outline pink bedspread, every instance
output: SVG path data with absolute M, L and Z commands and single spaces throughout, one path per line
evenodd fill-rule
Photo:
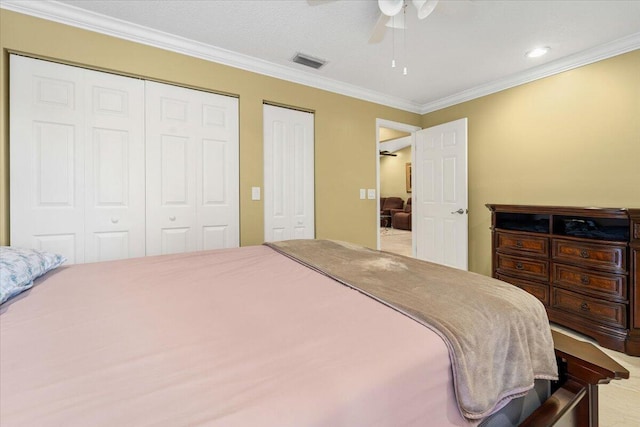
M 327 426 L 432 426 L 469 425 L 460 415 L 454 400 L 448 351 L 442 340 L 427 328 L 381 304 L 263 246 L 62 267 L 36 283 L 32 290 L 0 308 L 0 425 L 5 426 L 267 426 L 290 427 Z

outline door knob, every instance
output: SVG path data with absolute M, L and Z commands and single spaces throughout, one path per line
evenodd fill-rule
M 456 211 L 451 212 L 451 214 L 464 214 L 465 212 L 465 210 L 464 210 L 461 208 Z
M 175 221 L 176 217 L 174 216 L 170 216 L 169 219 L 171 221 Z
M 111 221 L 114 225 L 115 224 L 119 222 L 119 218 L 117 217 L 111 217 Z

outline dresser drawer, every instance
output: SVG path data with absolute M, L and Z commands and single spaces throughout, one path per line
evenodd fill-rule
M 619 303 L 608 302 L 582 295 L 558 288 L 553 289 L 552 307 L 577 314 L 583 317 L 603 323 L 614 325 L 622 328 L 626 328 L 626 308 L 625 304 Z
M 509 276 L 514 276 L 518 278 L 531 279 L 535 279 L 547 282 L 549 279 L 549 261 L 536 259 L 512 256 L 503 254 L 496 254 L 496 260 L 497 266 L 496 270 L 498 274 L 505 274 Z
M 552 256 L 554 261 L 562 261 L 589 267 L 595 267 L 617 272 L 625 272 L 627 266 L 626 255 L 627 249 L 625 245 L 609 245 L 559 239 L 553 239 L 552 244 Z
M 504 232 L 496 232 L 496 244 L 497 250 L 504 252 L 519 253 L 526 255 L 549 257 L 549 241 L 548 237 L 542 237 L 519 234 Z
M 546 306 L 548 306 L 550 301 L 549 294 L 549 286 L 537 283 L 531 282 L 513 277 L 505 276 L 498 274 L 496 278 L 514 285 L 526 291 L 531 294 L 537 298 Z
M 585 293 L 591 294 L 596 297 L 620 300 L 626 300 L 627 296 L 627 277 L 624 275 L 611 274 L 591 270 L 587 270 L 567 265 L 554 263 L 552 269 L 552 282 L 556 285 L 579 291 Z

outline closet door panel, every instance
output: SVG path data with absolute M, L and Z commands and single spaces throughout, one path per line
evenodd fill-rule
M 36 191 L 34 195 L 36 200 L 35 205 L 42 207 L 52 206 L 67 207 L 75 206 L 75 185 L 76 181 L 75 166 L 75 145 L 77 128 L 72 125 L 40 122 L 34 121 L 32 137 L 34 159 L 35 163 L 34 175 Z
M 146 82 L 147 118 L 147 254 L 158 254 L 233 247 L 239 246 L 239 193 L 238 106 L 237 99 L 205 92 L 151 82 Z
M 197 102 L 186 89 L 153 82 L 145 82 L 146 112 L 146 193 L 147 227 L 146 226 L 147 255 L 154 255 L 192 251 L 197 250 L 195 227 L 196 220 L 196 176 L 194 167 L 196 160 L 196 140 L 193 129 L 194 125 L 197 121 L 198 107 Z
M 194 148 L 189 145 L 193 145 L 188 137 L 182 136 L 160 135 L 160 160 L 161 164 L 160 173 L 161 199 L 163 206 L 174 206 L 193 207 L 189 199 L 193 197 L 188 190 L 194 186 L 189 168 L 189 157 L 190 153 Z
M 265 241 L 312 238 L 315 236 L 314 173 L 314 114 L 268 105 L 263 105 L 264 123 L 264 190 L 265 208 Z
M 197 183 L 197 209 L 198 249 L 215 249 L 239 246 L 239 161 L 238 100 L 234 98 L 202 92 L 197 92 L 201 99 L 201 125 L 197 155 L 198 161 L 196 165 Z
M 70 263 L 84 262 L 84 100 L 83 69 L 12 55 L 10 61 L 10 199 L 11 245 L 36 248 L 63 254 Z
M 193 231 L 191 227 L 168 227 L 161 230 L 161 253 L 166 254 L 183 253 L 195 250 L 191 246 Z
M 144 164 L 145 160 L 144 121 L 144 83 L 140 80 L 91 71 L 87 71 L 85 80 L 86 88 L 86 135 L 85 178 L 86 182 L 85 237 L 86 262 L 113 260 L 145 255 L 145 183 Z

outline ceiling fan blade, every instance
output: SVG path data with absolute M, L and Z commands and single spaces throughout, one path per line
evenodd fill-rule
M 386 31 L 386 25 L 389 21 L 390 17 L 382 13 L 380 13 L 377 21 L 372 31 L 368 42 L 371 44 L 375 44 L 381 42 L 384 38 Z

